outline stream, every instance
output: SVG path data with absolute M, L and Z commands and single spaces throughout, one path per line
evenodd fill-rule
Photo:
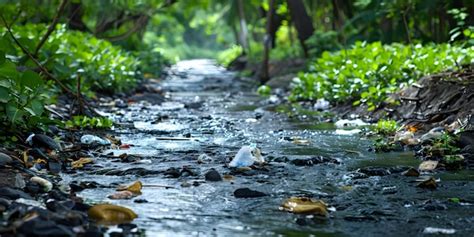
M 314 120 L 302 118 L 296 119 L 274 111 L 275 106 L 271 101 L 256 94 L 256 84 L 218 66 L 212 60 L 191 60 L 180 62 L 170 68 L 164 81 L 149 81 L 148 86 L 165 91 L 165 102 L 148 96 L 146 101 L 134 101 L 121 108 L 103 106 L 101 110 L 118 124 L 114 131 L 123 143 L 134 145 L 128 149 L 105 150 L 94 154 L 96 162 L 93 166 L 72 174 L 61 174 L 65 181 L 98 182 L 98 187 L 84 190 L 78 194 L 90 203 L 107 202 L 129 207 L 139 215 L 133 222 L 148 236 L 377 236 L 421 236 L 426 227 L 453 229 L 457 232 L 450 236 L 472 236 L 474 229 L 474 172 L 467 170 L 455 172 L 442 171 L 430 174 L 440 181 L 435 191 L 416 187 L 415 177 L 404 177 L 400 173 L 410 167 L 417 167 L 421 161 L 415 159 L 412 152 L 375 153 L 368 150 L 373 142 L 357 135 L 345 135 L 337 131 L 333 125 L 316 126 Z M 324 200 L 332 210 L 327 218 L 292 214 L 278 209 L 284 200 L 293 196 L 304 196 Z M 268 163 L 262 168 L 240 173 L 231 170 L 225 166 L 243 145 L 257 145 Z M 131 183 L 138 180 L 145 184 L 141 195 L 130 200 L 111 200 L 106 197 L 114 192 L 117 184 Z M 233 192 L 238 188 L 248 188 L 266 193 L 268 196 L 256 198 L 235 198 Z M 206 182 L 203 175 L 212 167 L 227 178 L 219 182 Z M 116 157 L 124 153 L 137 159 L 127 162 Z M 308 140 L 309 144 L 294 144 L 293 137 Z M 320 156 L 328 158 L 314 164 L 306 161 Z M 201 153 L 209 156 L 208 160 L 197 162 Z M 448 198 L 459 198 L 461 202 L 450 202 Z M 177 141 L 168 138 L 183 138 Z

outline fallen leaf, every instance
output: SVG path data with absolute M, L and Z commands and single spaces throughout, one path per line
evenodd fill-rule
M 312 214 L 324 216 L 327 216 L 328 213 L 327 204 L 320 200 L 313 200 L 309 198 L 303 197 L 292 197 L 286 200 L 285 200 L 283 204 L 281 205 L 281 209 L 290 212 L 297 214 Z
M 119 191 L 115 193 L 108 196 L 107 197 L 111 199 L 130 199 L 134 197 L 135 195 L 131 192 L 127 190 L 123 190 L 125 191 Z
M 234 180 L 234 176 L 230 175 L 224 175 L 222 176 L 223 180 L 230 181 Z
M 428 161 L 423 161 L 419 166 L 419 170 L 422 171 L 430 171 L 434 170 L 437 166 L 438 165 L 438 161 L 426 160 Z
M 71 162 L 71 165 L 73 169 L 75 169 L 84 168 L 82 167 L 86 164 L 92 163 L 93 162 L 92 158 L 85 158 L 83 157 L 78 160 Z
M 142 181 L 137 181 L 132 184 L 127 186 L 120 186 L 115 190 L 120 191 L 124 191 L 124 190 L 132 192 L 134 194 L 141 194 L 141 190 L 143 186 L 144 185 L 140 182 Z
M 100 223 L 113 225 L 118 224 L 131 222 L 131 221 L 139 216 L 130 209 L 125 207 L 109 204 L 99 204 L 93 206 L 88 210 L 88 214 L 89 218 L 93 219 Z

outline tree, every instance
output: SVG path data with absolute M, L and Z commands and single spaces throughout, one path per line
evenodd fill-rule
M 298 37 L 301 45 L 303 49 L 305 56 L 308 57 L 308 48 L 305 42 L 313 33 L 314 29 L 311 18 L 306 11 L 304 4 L 302 0 L 287 0 L 287 3 L 290 14 L 295 27 L 298 33 Z

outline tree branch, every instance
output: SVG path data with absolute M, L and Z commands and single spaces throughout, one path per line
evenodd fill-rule
M 39 52 L 39 51 L 46 41 L 53 31 L 54 31 L 55 27 L 57 24 L 61 15 L 65 8 L 68 2 L 68 0 L 63 0 L 58 8 L 57 12 L 53 20 L 49 26 L 47 31 L 40 41 L 32 55 L 36 58 Z

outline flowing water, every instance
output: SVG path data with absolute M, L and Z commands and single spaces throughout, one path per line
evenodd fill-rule
M 116 131 L 122 142 L 135 145 L 128 150 L 106 150 L 98 158 L 93 168 L 63 176 L 67 180 L 95 181 L 105 187 L 84 190 L 79 194 L 90 202 L 107 202 L 122 205 L 132 209 L 140 216 L 133 221 L 149 236 L 378 236 L 421 235 L 425 227 L 456 229 L 455 235 L 471 237 L 474 232 L 474 206 L 470 204 L 474 199 L 474 172 L 470 171 L 433 173 L 434 177 L 440 178 L 439 187 L 433 191 L 416 187 L 415 178 L 402 176 L 399 172 L 410 166 L 417 167 L 420 162 L 409 152 L 379 154 L 367 151 L 372 142 L 356 135 L 339 135 L 331 125 L 319 126 L 309 119 L 289 119 L 286 115 L 273 112 L 271 102 L 254 94 L 255 84 L 217 66 L 211 60 L 193 60 L 181 62 L 172 67 L 164 81 L 149 84 L 167 91 L 165 103 L 134 102 L 124 109 L 103 108 L 120 126 Z M 284 212 L 278 208 L 285 199 L 294 196 L 306 196 L 324 200 L 329 206 L 334 208 L 327 219 Z M 269 163 L 265 167 L 242 174 L 234 174 L 225 166 L 243 145 L 257 145 Z M 116 184 L 129 183 L 140 179 L 145 185 L 165 185 L 173 188 L 155 187 L 143 187 L 143 194 L 135 199 L 147 199 L 147 203 L 137 203 L 132 200 L 111 200 L 106 197 L 113 192 Z M 233 197 L 233 190 L 244 187 L 267 193 L 267 197 L 240 199 Z M 325 156 L 339 161 L 306 166 L 295 166 L 290 161 L 308 159 L 315 156 Z M 233 174 L 233 179 L 219 182 L 206 182 L 203 175 L 212 167 L 222 174 Z M 365 175 L 357 171 L 366 167 L 392 172 L 383 176 Z M 118 158 L 110 158 L 125 153 L 139 156 L 141 160 L 133 162 L 123 162 Z M 290 141 L 293 136 L 308 140 L 310 145 L 297 145 Z M 167 171 L 172 167 L 176 168 L 181 176 L 177 178 L 169 178 Z M 206 154 L 213 159 L 199 165 L 196 159 L 202 154 Z M 460 198 L 461 203 L 448 202 L 448 198 Z M 171 140 L 167 137 L 178 137 L 182 140 Z

